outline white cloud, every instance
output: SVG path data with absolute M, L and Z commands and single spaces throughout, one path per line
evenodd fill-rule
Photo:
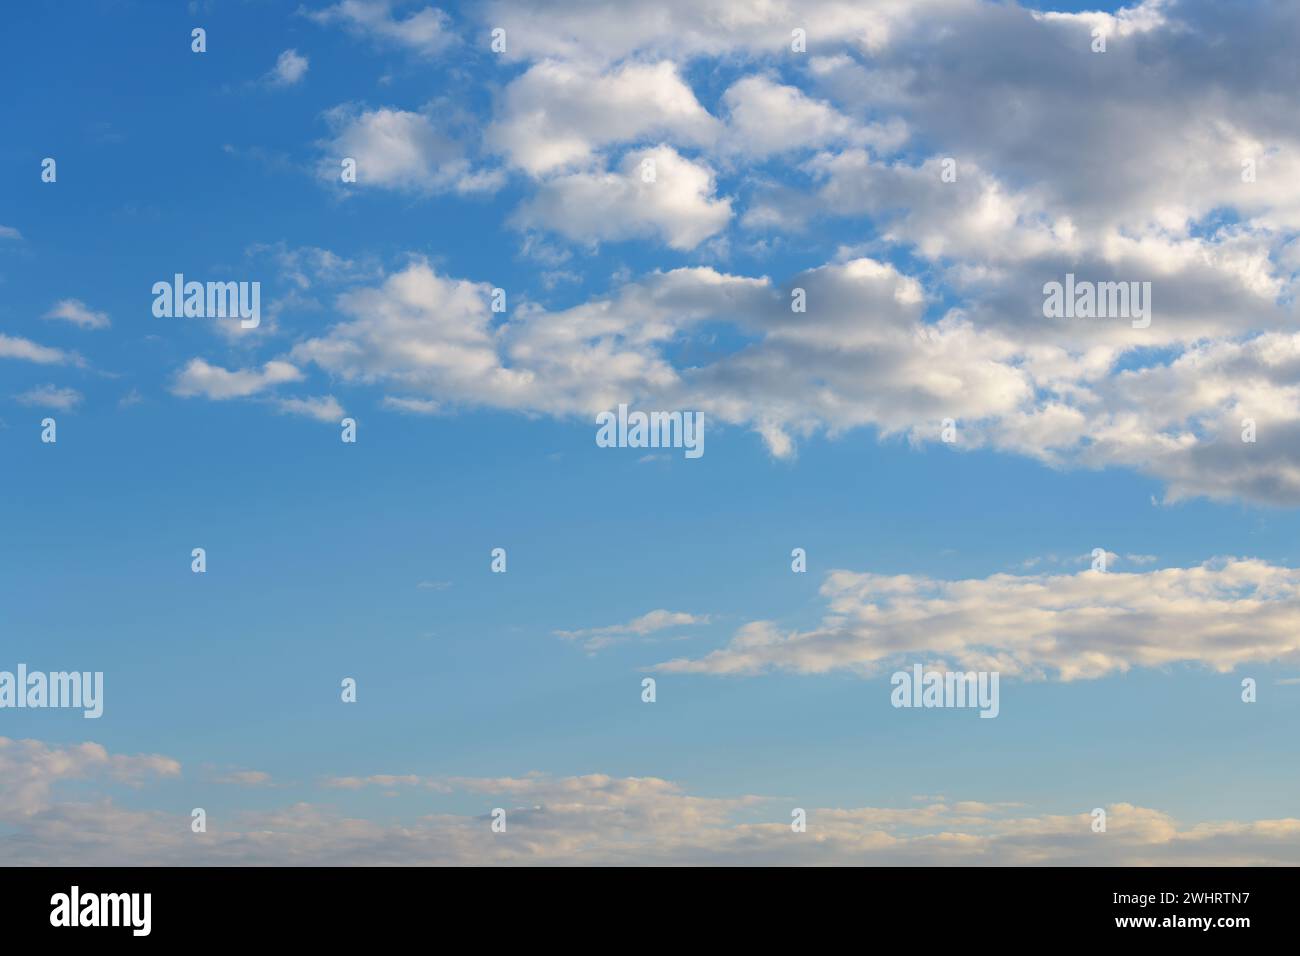
M 0 358 L 12 358 L 40 364 L 77 365 L 85 364 L 78 355 L 59 349 L 40 345 L 22 337 L 10 336 L 0 333 Z
M 327 145 L 318 170 L 322 180 L 340 182 L 342 160 L 347 157 L 356 161 L 356 185 L 431 193 L 453 190 L 466 193 L 493 191 L 504 181 L 498 172 L 472 169 L 460 143 L 436 127 L 432 119 L 425 114 L 386 108 L 364 111 L 344 104 L 324 114 L 336 133 Z
M 726 647 L 695 660 L 679 659 L 660 665 L 667 672 L 752 675 L 773 669 L 815 674 L 844 669 L 871 676 L 898 664 L 936 658 L 960 670 L 982 670 L 1029 678 L 1090 679 L 1132 669 L 1192 662 L 1226 673 L 1239 665 L 1299 659 L 1300 651 L 1300 571 L 1259 560 L 1228 558 L 1194 567 L 1128 573 L 1086 570 L 1074 574 L 1017 576 L 998 573 L 984 579 L 944 581 L 918 576 L 832 571 L 820 590 L 829 607 L 821 626 L 808 631 L 783 630 L 767 620 L 741 626 Z
M 815 224 L 834 215 L 862 223 L 862 242 L 820 268 L 770 280 L 698 270 L 650 276 L 570 309 L 472 317 L 473 364 L 456 374 L 442 359 L 467 343 L 436 320 L 405 324 L 389 343 L 360 317 L 300 345 L 307 358 L 355 383 L 383 383 L 394 410 L 425 411 L 459 402 L 555 414 L 586 414 L 594 402 L 641 399 L 704 409 L 712 421 L 753 428 L 775 456 L 794 456 L 801 438 L 862 428 L 932 443 L 945 417 L 959 422 L 956 449 L 992 448 L 1028 456 L 1055 468 L 1127 467 L 1165 482 L 1167 501 L 1195 495 L 1300 504 L 1300 335 L 1300 125 L 1284 99 L 1294 66 L 1275 41 L 1300 30 L 1300 15 L 1280 4 L 1249 18 L 1223 18 L 1206 2 L 1145 3 L 1118 13 L 1048 14 L 974 0 L 757 6 L 676 0 L 625 11 L 585 0 L 562 0 L 541 13 L 511 0 L 490 4 L 484 21 L 507 28 L 509 57 L 530 64 L 501 94 L 486 139 L 512 163 L 541 179 L 510 221 L 524 232 L 525 254 L 556 260 L 555 236 L 581 245 L 639 239 L 718 258 L 737 245 L 727 231 L 734 210 L 757 232 L 803 231 L 793 242 L 816 242 Z M 476 171 L 428 106 L 424 112 L 336 110 L 331 178 L 344 147 L 362 154 L 361 177 L 391 188 L 428 192 L 500 183 L 499 171 Z M 1152 283 L 1152 325 L 1135 330 L 1128 321 L 1054 321 L 1042 317 L 1043 286 L 1071 272 L 1083 280 Z M 747 343 L 678 368 L 664 330 L 687 337 L 704 321 L 726 323 Z M 770 182 L 748 178 L 718 197 L 714 171 L 739 175 L 741 159 L 780 156 L 790 169 Z M 708 69 L 695 69 L 703 56 L 740 73 L 718 97 Z M 792 22 L 808 29 L 808 56 L 789 55 Z M 808 291 L 809 313 L 792 316 L 785 297 L 793 286 Z M 1100 24 L 1112 38 L 1106 55 L 1091 54 L 1089 30 Z M 891 265 L 901 253 L 918 263 L 915 279 Z M 655 183 L 641 180 L 639 161 L 657 158 Z M 1239 440 L 1245 418 L 1259 424 L 1256 443 Z M 1242 180 L 1242 159 L 1256 162 L 1256 182 Z M 957 181 L 942 179 L 944 158 L 956 160 Z M 366 16 L 393 17 L 387 5 L 366 5 Z M 917 152 L 902 159 L 888 155 L 906 140 Z M 748 248 L 783 242 L 779 236 L 759 236 Z M 926 307 L 952 302 L 937 319 Z
M 657 238 L 676 250 L 690 250 L 725 228 L 731 217 L 731 199 L 715 197 L 714 171 L 704 164 L 691 161 L 667 145 L 628 152 L 617 171 L 580 172 L 556 177 L 539 185 L 536 195 L 519 209 L 513 221 L 519 227 L 556 232 L 578 242 L 618 241 L 639 238 Z M 653 167 L 653 181 L 647 181 L 647 170 Z
M 267 82 L 276 86 L 291 86 L 300 82 L 309 69 L 309 58 L 299 54 L 295 49 L 288 49 L 279 54 L 275 65 L 266 77 Z
M 58 319 L 68 321 L 83 328 L 92 329 L 101 329 L 109 327 L 111 323 L 107 313 L 91 310 L 83 301 L 76 299 L 64 299 L 57 302 L 42 318 L 47 319 Z
M 375 774 L 364 777 L 333 777 L 326 780 L 323 785 L 328 788 L 347 790 L 359 790 L 369 786 L 376 786 L 390 789 L 402 786 L 414 786 L 441 792 L 449 792 L 451 787 L 441 781 L 424 778 L 413 774 L 398 775 L 386 774 Z
M 390 0 L 344 0 L 333 5 L 307 14 L 312 20 L 323 25 L 340 24 L 356 35 L 405 48 L 422 55 L 433 56 L 442 52 L 456 40 L 455 35 L 450 30 L 450 17 L 443 11 L 433 6 L 426 6 L 403 17 L 394 14 Z
M 717 137 L 718 124 L 702 107 L 670 61 L 651 64 L 631 63 L 603 72 L 570 63 L 547 61 L 537 64 L 509 84 L 504 93 L 502 109 L 485 136 L 486 144 L 507 155 L 512 163 L 535 176 L 579 163 L 590 163 L 598 149 L 611 144 L 665 137 L 680 143 L 703 145 Z
M 621 60 L 635 54 L 640 58 L 669 56 L 683 61 L 698 56 L 721 57 L 728 54 L 775 57 L 790 53 L 793 27 L 806 28 L 809 51 L 846 45 L 875 52 L 888 42 L 898 22 L 921 20 L 930 24 L 946 9 L 969 7 L 973 3 L 948 0 L 875 0 L 871 3 L 847 3 L 842 0 L 806 0 L 796 5 L 785 2 L 738 4 L 731 0 L 665 0 L 649 5 L 610 4 L 601 0 L 567 0 L 542 6 L 525 0 L 489 0 L 484 21 L 507 30 L 509 57 L 529 59 L 555 58 L 573 61 L 601 63 Z
M 219 774 L 212 779 L 214 783 L 253 787 L 269 785 L 272 781 L 271 774 L 263 771 L 245 770 L 237 770 Z
M 728 110 L 726 144 L 729 148 L 753 157 L 762 157 L 791 151 L 815 149 L 833 144 L 873 144 L 877 149 L 891 150 L 901 146 L 907 136 L 906 125 L 898 120 L 884 126 L 864 126 L 841 113 L 828 103 L 810 97 L 796 87 L 779 84 L 767 76 L 753 75 L 738 80 L 724 93 L 723 102 Z
M 1300 820 L 1213 821 L 1184 826 L 1167 813 L 1122 802 L 1108 804 L 1105 840 L 1092 833 L 1091 807 L 1035 814 L 1018 802 L 963 801 L 930 796 L 909 806 L 808 807 L 808 833 L 791 837 L 788 798 L 695 796 L 679 784 L 655 777 L 553 776 L 537 773 L 514 777 L 428 777 L 410 773 L 328 778 L 323 790 L 338 795 L 371 787 L 391 792 L 404 787 L 427 791 L 426 801 L 451 792 L 469 794 L 506 809 L 511 840 L 492 833 L 483 816 L 432 811 L 413 821 L 382 822 L 346 816 L 331 806 L 302 802 L 285 807 L 234 814 L 199 841 L 191 837 L 187 812 L 125 809 L 92 789 L 93 802 L 62 801 L 57 790 L 70 781 L 142 783 L 179 774 L 179 764 L 160 756 L 111 756 L 98 744 L 63 747 L 0 738 L 0 819 L 9 826 L 0 837 L 0 854 L 13 865 L 330 865 L 343 861 L 355 865 L 834 865 L 1259 865 L 1300 863 Z
M 50 808 L 53 787 L 66 781 L 104 780 L 135 784 L 157 777 L 171 777 L 180 774 L 180 763 L 160 755 L 112 755 L 100 744 L 90 742 L 68 746 L 50 745 L 32 739 L 17 740 L 0 736 L 0 820 L 11 824 L 31 817 Z
M 261 369 L 228 370 L 211 364 L 200 358 L 194 358 L 175 376 L 171 388 L 172 393 L 184 397 L 199 396 L 214 400 L 221 400 L 251 396 L 280 384 L 302 380 L 302 373 L 290 363 L 282 361 L 272 361 L 265 363 Z
M 873 258 L 853 258 L 805 271 L 778 288 L 770 281 L 697 268 L 652 274 L 571 309 L 552 313 L 520 301 L 508 316 L 495 317 L 488 309 L 489 285 L 442 277 L 419 261 L 376 287 L 355 288 L 339 298 L 339 308 L 352 319 L 295 346 L 293 360 L 314 363 L 351 384 L 379 384 L 390 390 L 388 408 L 425 413 L 459 403 L 558 415 L 588 415 L 626 401 L 702 410 L 710 421 L 750 427 L 780 458 L 796 454 L 796 438 L 872 427 L 880 436 L 903 435 L 916 444 L 938 442 L 944 418 L 957 420 L 957 441 L 948 451 L 989 447 L 1032 457 L 1055 468 L 1125 466 L 1165 480 L 1168 500 L 1195 495 L 1248 498 L 1281 503 L 1300 501 L 1300 386 L 1293 384 L 1300 361 L 1300 333 L 1268 333 L 1236 342 L 1202 342 L 1143 365 L 1123 367 L 1129 350 L 1097 343 L 1068 347 L 983 324 L 956 308 L 935 322 L 925 318 L 926 292 L 918 281 Z M 728 324 L 744 344 L 682 369 L 670 362 L 668 346 L 707 322 Z M 793 288 L 805 290 L 807 313 L 791 312 Z M 1246 417 L 1258 423 L 1255 443 L 1239 440 Z
M 276 400 L 276 406 L 281 412 L 309 417 L 325 423 L 339 423 L 345 414 L 343 407 L 333 396 L 328 396 L 301 398 L 284 398 Z
M 348 382 L 387 382 L 449 394 L 471 394 L 484 387 L 498 387 L 507 395 L 517 374 L 500 366 L 490 328 L 490 285 L 439 277 L 425 262 L 416 262 L 401 272 L 387 278 L 379 288 L 359 288 L 341 295 L 338 308 L 354 320 L 336 325 L 326 335 L 300 342 L 291 353 L 295 361 L 313 362 Z
M 74 409 L 83 399 L 83 395 L 75 389 L 67 387 L 57 387 L 53 385 L 44 385 L 36 387 L 16 396 L 15 400 L 25 405 L 43 407 L 66 411 Z
M 421 415 L 435 415 L 442 409 L 437 402 L 431 400 L 405 397 L 385 396 L 382 403 L 384 407 L 407 413 Z
M 686 626 L 708 623 L 709 616 L 657 609 L 649 612 L 626 623 L 580 630 L 556 630 L 556 635 L 570 641 L 580 642 L 586 651 L 593 652 L 633 637 L 644 637 L 664 631 Z

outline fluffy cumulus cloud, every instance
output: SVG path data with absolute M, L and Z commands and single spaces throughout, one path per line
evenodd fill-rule
M 327 112 L 325 118 L 334 131 L 333 138 L 326 142 L 318 170 L 322 180 L 340 182 L 342 163 L 347 158 L 355 161 L 356 185 L 400 190 L 426 194 L 445 192 L 475 193 L 496 189 L 501 177 L 489 171 L 475 169 L 466 155 L 464 144 L 426 113 L 389 108 L 365 109 L 350 105 L 342 105 Z
M 556 313 L 518 302 L 508 318 L 491 313 L 489 285 L 438 274 L 420 259 L 374 286 L 355 286 L 336 300 L 347 320 L 292 347 L 291 363 L 317 366 L 348 383 L 384 386 L 396 410 L 433 411 L 454 404 L 583 417 L 628 401 L 702 410 L 714 421 L 752 428 L 778 457 L 795 454 L 799 437 L 866 427 L 919 442 L 938 442 L 945 418 L 958 422 L 956 448 L 992 447 L 1031 456 L 1053 467 L 1126 466 L 1166 480 L 1169 499 L 1197 495 L 1300 501 L 1300 396 L 1294 383 L 1300 335 L 1273 331 L 1238 340 L 1200 340 L 1160 362 L 1121 369 L 1125 351 L 1096 342 L 1075 348 L 988 326 L 959 307 L 929 321 L 925 286 L 886 262 L 860 256 L 810 270 L 782 283 L 697 267 L 652 274 L 618 287 L 606 296 Z M 258 391 L 288 370 L 230 375 L 199 360 L 181 376 L 178 393 L 228 397 Z M 686 368 L 671 361 L 671 345 L 708 322 L 734 326 L 736 346 Z M 1240 440 L 1247 420 L 1254 423 L 1254 443 Z M 800 289 L 806 312 L 792 311 Z
M 797 87 L 781 84 L 766 76 L 757 74 L 738 79 L 724 94 L 723 101 L 728 111 L 726 145 L 734 150 L 755 158 L 837 144 L 857 144 L 872 143 L 877 150 L 890 151 L 902 145 L 907 136 L 905 125 L 899 120 L 884 124 L 860 124 L 842 113 L 829 103 L 810 97 Z
M 524 228 L 553 231 L 578 242 L 614 241 L 635 238 L 655 238 L 675 250 L 690 250 L 724 229 L 731 217 L 731 199 L 715 197 L 715 174 L 708 165 L 690 160 L 666 145 L 628 152 L 616 170 L 573 173 L 547 180 L 515 216 L 515 223 Z
M 304 11 L 307 16 L 318 24 L 341 26 L 355 35 L 364 37 L 379 44 L 395 46 L 425 56 L 434 56 L 443 52 L 456 41 L 448 13 L 436 7 L 428 6 L 398 13 L 392 0 L 341 0 L 341 2 L 316 10 Z
M 724 797 L 694 795 L 677 783 L 653 777 L 553 776 L 538 773 L 502 778 L 430 778 L 410 773 L 330 778 L 322 782 L 322 795 L 376 788 L 391 792 L 413 787 L 425 791 L 436 804 L 424 817 L 395 823 L 348 816 L 330 802 L 307 802 L 209 817 L 207 833 L 192 834 L 188 815 L 169 810 L 128 809 L 112 801 L 106 790 L 113 783 L 141 786 L 180 774 L 179 764 L 162 756 L 112 756 L 96 743 L 65 747 L 0 738 L 0 854 L 13 865 L 392 865 L 766 864 L 987 865 L 1293 865 L 1300 861 L 1300 820 L 1221 821 L 1182 825 L 1166 812 L 1127 803 L 1109 805 L 1105 835 L 1092 833 L 1090 808 L 1035 813 L 1016 803 L 994 803 L 927 797 L 901 807 L 807 808 L 807 832 L 791 833 L 789 800 L 751 795 Z M 483 804 L 483 813 L 452 813 L 435 807 L 447 794 Z M 507 833 L 491 832 L 491 807 L 507 811 Z M 261 785 L 262 775 L 237 774 L 229 782 Z M 72 780 L 82 785 L 73 800 L 62 790 Z M 148 805 L 146 792 L 133 798 L 133 806 Z
M 1135 668 L 1191 663 L 1226 672 L 1242 664 L 1300 660 L 1300 570 L 1248 559 L 1224 559 L 1189 568 L 1170 568 L 1133 573 L 1093 570 L 1057 575 L 994 575 L 986 579 L 946 581 L 910 576 L 831 571 L 820 590 L 828 609 L 820 626 L 809 631 L 785 630 L 769 621 L 753 621 L 740 628 L 725 647 L 696 659 L 677 659 L 660 665 L 664 671 L 723 675 L 756 674 L 775 669 L 814 674 L 843 669 L 871 676 L 893 666 L 927 658 L 963 670 L 997 671 L 1008 676 L 1069 680 L 1101 677 Z
M 672 62 L 631 63 L 603 72 L 578 64 L 544 61 L 529 69 L 506 88 L 500 115 L 486 135 L 488 144 L 507 155 L 513 164 L 535 175 L 590 161 L 599 148 L 612 144 L 668 136 L 678 143 L 704 145 L 717 138 L 718 124 L 699 102 Z
M 354 318 L 294 347 L 293 360 L 314 363 L 348 381 L 380 382 L 471 405 L 586 415 L 626 401 L 654 401 L 666 407 L 700 408 L 720 420 L 752 426 L 776 448 L 789 448 L 785 429 L 848 428 L 871 423 L 891 431 L 905 431 L 926 420 L 936 422 L 958 405 L 983 418 L 1010 413 L 1033 396 L 1032 379 L 1016 362 L 1019 346 L 1007 340 L 982 337 L 959 316 L 933 326 L 921 322 L 925 299 L 921 285 L 883 262 L 860 258 L 814 270 L 796 279 L 810 304 L 807 314 L 791 311 L 792 289 L 777 289 L 769 279 L 728 275 L 707 267 L 674 270 L 625 284 L 609 297 L 556 313 L 518 305 L 514 317 L 493 323 L 488 286 L 440 276 L 425 262 L 416 262 L 379 285 L 344 294 L 338 307 Z M 681 370 L 668 359 L 668 345 L 704 322 L 732 322 L 743 344 L 710 363 Z
M 531 250 L 574 265 L 572 248 L 632 242 L 651 259 L 641 277 L 563 311 L 530 306 L 493 320 L 474 282 L 414 265 L 340 296 L 343 323 L 297 342 L 293 357 L 348 382 L 385 388 L 384 406 L 396 412 L 441 411 L 463 404 L 572 416 L 639 399 L 704 410 L 715 421 L 754 429 L 775 456 L 797 455 L 801 440 L 858 429 L 930 443 L 955 419 L 958 449 L 998 448 L 1060 468 L 1129 468 L 1165 482 L 1167 500 L 1198 496 L 1300 504 L 1300 397 L 1295 390 L 1300 263 L 1300 121 L 1290 105 L 1300 13 L 1287 4 L 1262 4 L 1245 18 L 1206 0 L 1149 0 L 1117 13 L 1054 14 L 978 0 L 735 4 L 724 0 L 680 0 L 630 7 L 575 0 L 546 6 L 495 0 L 471 16 L 506 31 L 505 73 L 480 141 L 450 128 L 447 109 L 339 106 L 322 168 L 337 181 L 339 156 L 357 158 L 358 184 L 425 194 L 494 190 L 511 175 L 521 189 L 503 218 Z M 431 50 L 445 31 L 440 13 L 353 0 L 316 11 L 316 19 Z M 1132 315 L 1062 319 L 1043 314 L 1048 289 L 1067 278 L 1129 297 Z M 822 247 L 786 273 L 723 267 L 732 248 Z M 687 366 L 693 335 L 713 335 L 715 322 L 732 326 L 734 346 Z M 53 362 L 59 353 L 0 337 L 0 352 Z M 654 272 L 657 250 L 685 268 Z M 806 293 L 806 313 L 789 310 L 793 290 Z M 818 240 L 824 228 L 835 229 L 839 251 Z M 1093 30 L 1106 34 L 1107 51 L 1093 53 Z M 792 31 L 803 31 L 807 52 L 792 51 Z
M 313 363 L 349 382 L 383 382 L 442 395 L 469 397 L 483 392 L 507 395 L 526 384 L 528 373 L 503 367 L 496 349 L 496 331 L 492 328 L 489 285 L 439 276 L 426 262 L 420 261 L 387 278 L 380 286 L 356 289 L 341 296 L 337 308 L 352 319 L 336 325 L 324 335 L 301 342 L 292 350 L 294 360 Z
M 520 59 L 557 58 L 579 62 L 613 62 L 633 56 L 665 56 L 686 60 L 704 57 L 780 55 L 791 51 L 793 29 L 805 29 L 809 50 L 847 44 L 865 51 L 877 51 L 889 41 L 898 24 L 932 18 L 962 4 L 941 0 L 881 0 L 869 4 L 830 0 L 782 0 L 758 4 L 738 4 L 725 0 L 672 0 L 644 6 L 613 5 L 594 0 L 573 0 L 541 7 L 526 0 L 490 0 L 484 20 L 507 30 L 509 56 Z

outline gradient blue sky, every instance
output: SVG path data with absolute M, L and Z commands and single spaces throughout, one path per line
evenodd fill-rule
M 103 670 L 106 713 L 95 722 L 74 711 L 0 711 L 0 737 L 35 739 L 56 750 L 93 740 L 114 754 L 166 754 L 184 770 L 138 787 L 114 780 L 58 782 L 62 801 L 106 796 L 124 812 L 177 814 L 202 805 L 216 823 L 305 802 L 385 825 L 431 813 L 474 816 L 504 802 L 481 791 L 324 787 L 334 777 L 403 773 L 431 777 L 662 777 L 703 798 L 767 797 L 738 818 L 788 823 L 789 807 L 904 807 L 929 794 L 1068 816 L 1115 803 L 1157 808 L 1185 824 L 1295 818 L 1300 695 L 1294 654 L 1277 652 L 1224 672 L 1199 659 L 1072 681 L 1003 675 L 1000 716 L 891 709 L 888 673 L 774 667 L 745 677 L 655 670 L 670 658 L 703 659 L 752 620 L 806 633 L 829 613 L 820 589 L 833 569 L 953 580 L 1085 572 L 1093 547 L 1121 555 L 1115 573 L 1146 573 L 1235 556 L 1293 568 L 1300 525 L 1289 493 L 1166 496 L 1174 479 L 1162 467 L 1070 457 L 1054 466 L 993 439 L 961 450 L 873 426 L 795 431 L 795 454 L 777 455 L 746 418 L 709 417 L 703 459 L 596 448 L 591 416 L 552 408 L 508 408 L 430 389 L 438 415 L 400 414 L 382 400 L 411 393 L 301 361 L 302 381 L 230 401 L 176 395 L 178 374 L 196 356 L 225 369 L 255 368 L 348 319 L 335 297 L 426 260 L 436 274 L 506 288 L 512 305 L 561 314 L 661 270 L 706 267 L 787 287 L 854 246 L 925 287 L 924 323 L 975 304 L 950 277 L 963 256 L 928 256 L 882 213 L 812 214 L 811 224 L 765 229 L 742 224 L 743 213 L 783 190 L 809 191 L 805 153 L 715 159 L 716 195 L 735 198 L 725 230 L 684 250 L 655 237 L 582 241 L 514 221 L 539 182 L 475 139 L 502 112 L 508 87 L 543 57 L 496 58 L 485 45 L 496 8 L 443 6 L 458 43 L 435 55 L 306 15 L 296 3 L 215 1 L 196 7 L 136 2 L 11 7 L 0 42 L 0 80 L 6 88 L 0 166 L 0 288 L 0 333 L 64 352 L 59 363 L 0 357 L 0 668 Z M 339 105 L 421 111 L 464 130 L 473 167 L 500 170 L 499 189 L 466 196 L 445 189 L 341 188 L 316 174 L 334 132 L 324 114 Z M 264 305 L 283 303 L 273 327 L 254 340 L 220 334 L 213 319 L 154 319 L 150 286 L 179 272 L 196 279 L 261 280 Z M 723 117 L 725 90 L 753 73 L 831 100 L 801 60 L 680 53 L 673 60 L 704 110 Z M 622 624 L 659 608 L 709 619 L 589 653 L 554 632 Z M 679 370 L 743 349 L 754 336 L 718 320 L 677 337 L 664 352 Z M 297 299 L 276 250 L 325 249 L 351 264 L 345 276 L 316 277 Z M 357 445 L 341 444 L 337 423 L 283 412 L 277 399 L 331 395 L 360 425 Z M 943 127 L 910 116 L 913 134 L 886 155 L 909 167 L 951 152 Z M 1225 223 L 1272 218 L 1274 250 L 1296 235 L 1292 198 L 1265 212 L 1227 210 Z M 111 327 L 92 330 L 42 316 L 66 298 L 108 315 Z M 283 87 L 264 79 L 286 48 L 310 58 L 305 76 Z M 1294 119 L 1258 131 L 1286 156 L 1300 140 Z M 673 141 L 658 132 L 596 149 L 613 167 L 631 147 Z M 1033 194 L 1034 175 L 1010 161 L 1000 174 L 1010 193 Z M 1034 57 L 989 88 L 1035 90 Z M 1170 359 L 1121 349 L 1111 374 Z M 267 787 L 216 783 L 236 769 L 270 773 Z M 30 397 L 44 385 L 80 394 L 66 409 Z M 855 121 L 876 121 L 887 109 L 837 102 Z M 24 821 L 7 818 L 0 835 L 39 843 Z M 1198 49 L 1173 42 L 1150 53 L 1163 64 Z M 508 548 L 509 573 L 489 573 L 491 548 Z M 40 443 L 40 419 L 58 418 L 58 445 Z M 342 677 L 359 680 L 359 703 L 339 703 Z M 1203 5 L 1190 5 L 1186 22 L 1220 27 Z M 1241 704 L 1241 677 L 1259 681 L 1259 703 Z M 189 30 L 207 28 L 208 53 L 190 53 Z M 791 548 L 808 550 L 808 574 L 790 573 Z M 58 159 L 58 183 L 39 181 L 42 157 Z M 1213 334 L 1157 343 L 1176 355 Z M 658 703 L 641 703 L 640 680 L 657 677 Z M 207 549 L 208 573 L 190 573 L 191 548 Z M 1278 295 L 1278 328 L 1294 320 L 1289 297 Z M 532 234 L 563 262 L 528 252 Z M 1226 317 L 1221 339 L 1240 341 L 1243 331 Z M 984 15 L 955 3 L 954 24 Z M 897 663 L 936 658 L 918 646 Z M 1032 4 L 1072 12 L 1097 5 Z

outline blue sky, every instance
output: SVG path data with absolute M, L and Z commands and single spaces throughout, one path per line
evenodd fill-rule
M 0 709 L 0 765 L 23 781 L 0 820 L 0 859 L 119 862 L 475 862 L 647 860 L 804 862 L 803 850 L 778 847 L 795 806 L 825 823 L 827 862 L 1298 861 L 1294 743 L 1300 711 L 1292 620 L 1300 622 L 1295 423 L 1290 372 L 1300 201 L 1292 179 L 1300 131 L 1270 106 L 1271 55 L 1202 69 L 1202 48 L 1264 50 L 1297 21 L 1275 5 L 1234 27 L 1204 4 L 1150 4 L 1117 14 L 1042 19 L 1013 4 L 884 5 L 850 29 L 820 4 L 746 33 L 705 5 L 662 34 L 557 3 L 544 17 L 508 2 L 475 6 L 215 2 L 195 5 L 86 3 L 75 16 L 34 4 L 11 12 L 0 55 L 8 99 L 0 156 L 0 586 L 2 669 L 104 671 L 106 712 Z M 1039 286 L 1065 272 L 1155 281 L 1157 318 L 1147 338 L 1121 324 L 1045 328 Z M 971 668 L 1001 660 L 1001 714 L 891 708 L 889 674 L 916 661 Z M 645 408 L 704 408 L 705 456 L 596 447 L 593 414 L 622 402 Z M 150 286 L 174 275 L 262 283 L 262 328 L 242 335 L 229 320 L 154 318 Z M 622 626 L 658 609 L 698 619 L 591 650 L 557 633 Z M 619 178 L 647 149 L 660 159 L 665 189 L 702 178 L 661 208 Z M 1264 171 L 1252 194 L 1223 179 L 1249 139 Z M 1002 129 L 981 132 L 961 76 L 980 76 Z M 967 200 L 950 209 L 929 169 L 956 155 Z M 753 38 L 788 35 L 787 22 L 809 23 L 809 54 L 797 56 Z M 363 148 L 359 183 L 336 181 L 341 145 Z M 777 631 L 754 666 L 741 634 L 756 621 Z M 926 833 L 972 832 L 980 851 L 935 849 Z M 1258 417 L 1262 438 L 1239 458 L 1236 417 Z M 1088 569 L 1096 547 L 1113 552 L 1114 593 Z M 504 316 L 464 306 L 495 286 L 508 292 Z M 499 805 L 519 821 L 494 844 L 484 815 Z M 880 576 L 863 596 L 832 584 L 835 572 Z M 971 62 L 955 63 L 929 18 L 959 35 Z M 64 845 L 49 836 L 71 821 L 104 839 Z M 289 49 L 310 65 L 289 83 L 271 73 Z M 783 317 L 794 286 L 810 290 L 808 320 Z M 1092 808 L 1109 807 L 1114 830 L 1088 844 Z M 289 363 L 295 377 L 275 385 L 256 378 L 269 361 Z M 1088 135 L 1094 115 L 1116 116 L 1115 141 Z M 956 447 L 936 440 L 946 408 L 962 429 Z M 1073 111 L 1079 140 L 1055 141 L 1061 110 Z M 70 299 L 102 320 L 48 317 Z M 528 97 L 561 104 L 530 126 Z M 487 48 L 495 24 L 507 24 L 509 54 Z M 190 808 L 207 809 L 210 833 L 189 833 Z M 1110 38 L 1104 58 L 1087 50 L 1094 24 Z M 358 421 L 357 444 L 339 441 L 343 414 Z M 508 549 L 508 574 L 489 571 L 494 547 Z M 193 547 L 207 549 L 208 573 L 190 573 Z M 358 679 L 358 703 L 338 699 L 345 676 Z M 57 444 L 39 441 L 45 416 L 58 419 Z M 207 29 L 207 53 L 190 52 L 192 27 Z M 790 572 L 793 547 L 807 549 L 808 573 Z M 1241 702 L 1242 677 L 1258 681 L 1258 702 Z M 643 677 L 657 679 L 657 702 L 641 702 Z M 1101 70 L 1091 93 L 1065 82 Z

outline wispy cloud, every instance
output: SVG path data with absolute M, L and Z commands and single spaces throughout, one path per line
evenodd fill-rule
M 42 318 L 49 319 L 55 319 L 67 321 L 86 329 L 105 329 L 111 325 L 110 319 L 107 313 L 93 310 L 80 300 L 76 299 L 63 299 L 56 303 Z
M 650 636 L 671 629 L 709 623 L 709 615 L 701 615 L 657 609 L 649 612 L 626 623 L 579 630 L 556 630 L 556 635 L 567 640 L 581 643 L 584 649 L 590 652 L 598 650 L 631 638 Z
M 15 400 L 25 405 L 50 408 L 65 411 L 69 411 L 77 407 L 83 400 L 84 396 L 75 389 L 68 387 L 59 387 L 52 385 L 45 385 L 33 388 L 25 392 L 15 396 Z

